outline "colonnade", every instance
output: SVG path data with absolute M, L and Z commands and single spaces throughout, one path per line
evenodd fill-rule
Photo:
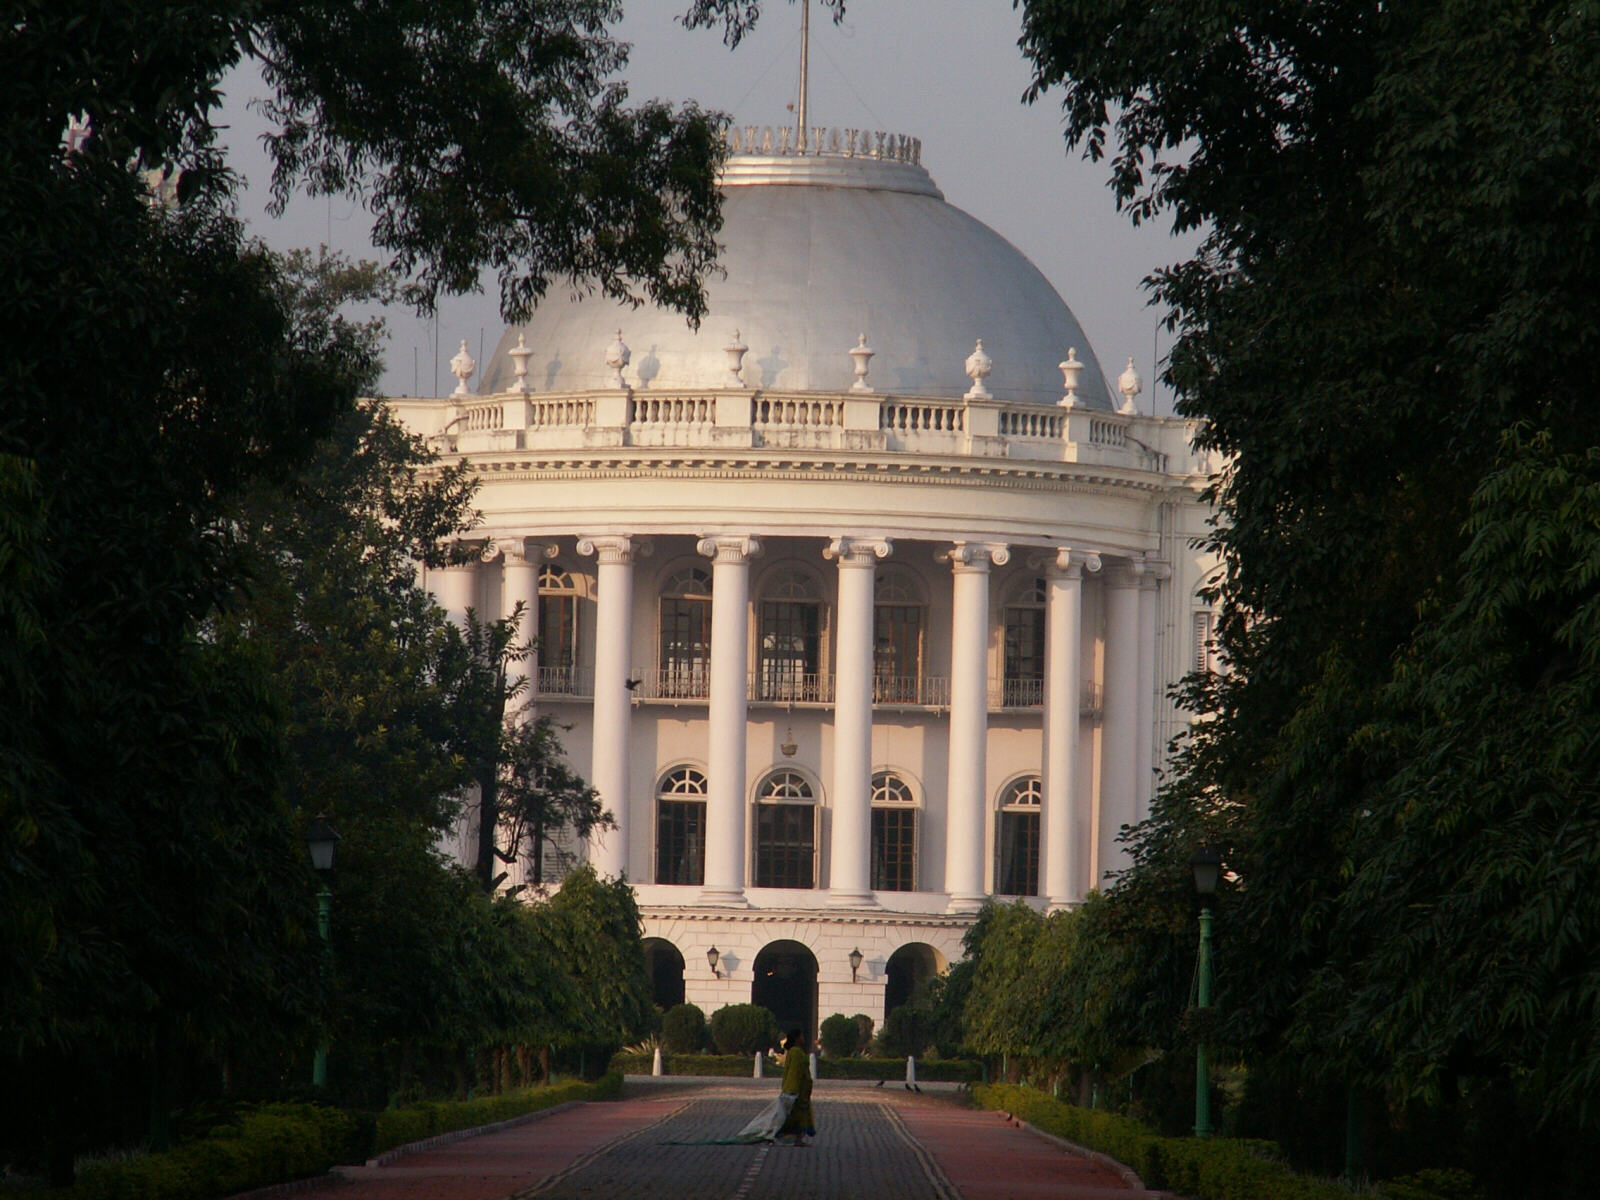
M 1127 860 L 1116 844 L 1118 829 L 1147 813 L 1153 788 L 1158 590 L 1171 568 L 1147 557 L 1061 548 L 1043 554 L 1024 547 L 1047 583 L 1042 746 L 1041 891 L 1054 906 L 1076 902 L 1102 879 L 1084 879 L 1085 839 L 1094 837 L 1101 875 Z M 1008 563 L 1012 548 L 989 540 L 958 540 L 937 553 L 952 571 L 952 628 L 944 878 L 950 913 L 975 912 L 987 898 L 984 869 L 990 809 L 987 780 L 990 567 Z M 895 550 L 889 538 L 837 537 L 823 551 L 837 566 L 829 907 L 860 909 L 879 904 L 870 886 L 874 587 L 877 563 Z M 723 907 L 746 906 L 746 747 L 750 566 L 763 547 L 755 536 L 719 533 L 696 543 L 712 567 L 705 871 L 699 904 Z M 578 553 L 597 558 L 592 757 L 588 777 L 619 825 L 589 846 L 589 859 L 600 875 L 619 876 L 627 867 L 631 716 L 631 626 L 635 562 L 649 552 L 649 542 L 628 535 L 579 536 Z M 1080 794 L 1080 682 L 1084 665 L 1081 631 L 1084 572 L 1102 574 L 1105 600 L 1105 647 L 1098 808 Z M 538 559 L 555 549 L 517 539 L 504 550 L 503 616 L 523 607 L 522 639 L 536 632 Z M 450 618 L 462 623 L 475 593 L 474 564 L 431 572 L 429 586 Z M 538 678 L 536 660 L 514 666 L 532 685 Z

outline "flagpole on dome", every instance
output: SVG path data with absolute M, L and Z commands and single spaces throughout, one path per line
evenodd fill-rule
M 807 148 L 807 107 L 809 32 L 809 0 L 802 0 L 801 47 L 796 147 L 799 153 L 805 155 Z

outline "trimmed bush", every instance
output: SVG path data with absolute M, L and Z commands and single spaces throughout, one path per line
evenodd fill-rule
M 775 1017 L 766 1007 L 753 1004 L 728 1005 L 713 1013 L 710 1022 L 711 1039 L 719 1053 L 751 1055 L 758 1051 L 765 1051 L 776 1044 L 780 1035 Z
M 711 1076 L 737 1078 L 749 1078 L 752 1073 L 752 1055 L 716 1055 L 712 1054 L 670 1055 L 663 1054 L 663 1073 L 667 1075 L 688 1076 Z M 653 1056 L 638 1054 L 619 1054 L 611 1060 L 610 1069 L 629 1075 L 650 1075 L 653 1067 Z M 781 1064 L 769 1054 L 765 1061 L 764 1074 L 769 1077 L 781 1076 Z
M 706 1018 L 703 1010 L 691 1003 L 682 1003 L 667 1011 L 661 1020 L 661 1040 L 664 1053 L 695 1054 L 704 1049 L 706 1040 Z
M 854 1019 L 841 1013 L 836 1013 L 823 1020 L 820 1029 L 820 1040 L 823 1051 L 829 1058 L 836 1059 L 848 1058 L 854 1055 L 858 1047 L 859 1029 Z
M 905 1074 L 905 1059 L 885 1057 L 862 1058 L 855 1057 L 846 1059 L 823 1058 L 819 1062 L 818 1077 L 828 1079 L 861 1079 L 902 1081 Z M 981 1078 L 982 1069 L 979 1061 L 963 1059 L 945 1059 L 925 1061 L 919 1059 L 916 1068 L 917 1080 L 924 1082 L 972 1083 Z
M 876 1042 L 882 1054 L 892 1057 L 910 1055 L 920 1058 L 932 1039 L 931 1030 L 931 1020 L 925 1012 L 916 1006 L 907 1004 L 890 1011 Z
M 875 1023 L 871 1017 L 862 1013 L 856 1013 L 852 1018 L 857 1026 L 857 1053 L 866 1053 L 871 1045 L 874 1035 Z

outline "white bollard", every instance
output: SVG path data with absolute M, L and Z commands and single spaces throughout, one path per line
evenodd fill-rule
M 814 1049 L 809 1056 L 809 1070 L 813 1080 L 818 1079 L 818 1054 Z
M 752 1078 L 757 1079 L 763 1078 L 763 1061 L 764 1055 L 760 1050 L 754 1053 L 753 1062 L 753 1073 Z
M 908 1085 L 916 1085 L 916 1079 L 915 1060 L 913 1056 L 908 1055 L 906 1061 L 905 1083 Z
M 658 1045 L 654 1050 L 652 1066 L 652 1076 L 660 1076 L 664 1075 L 661 1050 Z

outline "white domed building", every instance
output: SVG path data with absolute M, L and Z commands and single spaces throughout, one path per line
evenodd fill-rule
M 988 896 L 1070 906 L 1125 861 L 1116 832 L 1146 814 L 1166 747 L 1182 720 L 1166 697 L 1171 684 L 1209 653 L 1210 612 L 1195 593 L 1213 563 L 1192 544 L 1205 530 L 1206 463 L 1192 454 L 1185 422 L 1138 413 L 1132 362 L 1113 393 L 1072 312 L 1027 259 L 991 229 L 945 202 L 908 137 L 817 129 L 798 153 L 784 130 L 735 129 L 725 177 L 724 276 L 708 279 L 709 312 L 697 333 L 679 315 L 590 297 L 551 302 L 501 339 L 480 385 L 442 400 L 392 400 L 405 424 L 478 473 L 485 553 L 479 566 L 431 572 L 427 584 L 451 613 L 535 613 L 538 660 L 525 665 L 539 709 L 571 727 L 564 744 L 619 824 L 583 851 L 602 875 L 624 875 L 637 889 L 660 1004 L 758 1002 L 811 1031 L 833 1011 L 882 1018 L 923 980 L 961 956 L 961 937 Z

